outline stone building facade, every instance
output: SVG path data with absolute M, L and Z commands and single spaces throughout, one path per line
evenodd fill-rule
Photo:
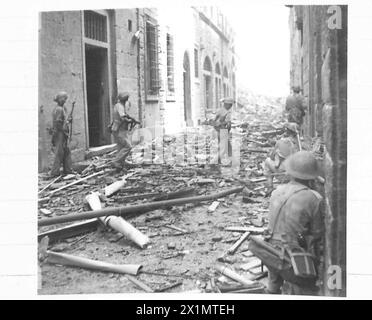
M 39 46 L 39 171 L 45 170 L 50 166 L 53 155 L 50 148 L 50 136 L 47 129 L 51 127 L 51 114 L 55 104 L 53 98 L 57 92 L 64 90 L 70 95 L 66 106 L 70 111 L 72 101 L 76 101 L 73 117 L 72 141 L 70 145 L 74 161 L 79 161 L 84 159 L 89 149 L 111 144 L 112 138 L 107 129 L 112 117 L 112 109 L 119 91 L 129 91 L 132 108 L 131 113 L 154 135 L 175 132 L 188 126 L 195 126 L 213 113 L 219 105 L 218 99 L 228 95 L 236 96 L 233 32 L 226 19 L 217 7 L 175 7 L 173 8 L 141 8 L 110 10 L 47 12 L 40 13 Z
M 290 74 L 291 86 L 298 85 L 302 88 L 306 103 L 307 113 L 305 121 L 305 134 L 319 142 L 318 147 L 322 148 L 322 163 L 326 181 L 322 192 L 325 199 L 324 217 L 325 221 L 324 264 L 324 276 L 323 287 L 325 295 L 346 296 L 346 201 L 347 143 L 347 6 L 290 6 L 290 16 L 289 20 L 291 39 L 291 69 Z M 335 282 L 339 270 L 342 270 L 342 281 Z

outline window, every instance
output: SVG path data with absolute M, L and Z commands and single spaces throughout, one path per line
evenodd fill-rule
M 103 42 L 107 42 L 107 23 L 106 16 L 97 13 L 92 11 L 84 11 L 84 21 L 85 37 L 91 39 Z
M 168 91 L 172 93 L 174 93 L 174 56 L 173 41 L 173 37 L 169 34 L 167 34 L 167 83 Z
M 209 109 L 213 108 L 213 92 L 212 85 L 213 87 L 212 70 L 212 66 L 211 61 L 209 57 L 206 57 L 204 61 L 203 67 L 204 87 L 204 99 L 205 109 Z
M 147 20 L 146 25 L 146 83 L 146 90 L 148 95 L 153 96 L 157 95 L 159 91 L 160 86 L 158 64 L 158 34 L 156 25 L 155 25 L 154 21 Z
M 131 32 L 132 32 L 132 20 L 128 19 L 128 31 Z
M 198 53 L 198 49 L 194 49 L 194 61 L 195 77 L 198 78 L 199 76 L 199 62 Z

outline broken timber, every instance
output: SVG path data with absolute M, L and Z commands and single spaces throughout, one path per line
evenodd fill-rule
M 223 230 L 233 232 L 242 232 L 247 233 L 245 232 L 258 233 L 262 233 L 267 229 L 263 227 L 227 227 Z
M 53 243 L 59 241 L 63 239 L 69 238 L 96 230 L 98 226 L 98 219 L 90 219 L 86 221 L 79 222 L 66 226 L 56 229 L 44 232 L 38 235 L 38 241 L 39 241 L 46 236 L 50 237 L 49 238 L 49 243 Z
M 80 213 L 69 214 L 64 216 L 52 217 L 53 218 L 42 219 L 37 222 L 39 227 L 74 221 L 82 220 L 101 217 L 112 215 L 119 216 L 125 216 L 131 214 L 140 214 L 151 211 L 166 207 L 173 206 L 177 206 L 186 204 L 191 203 L 197 203 L 205 201 L 208 201 L 224 197 L 233 194 L 241 192 L 243 189 L 243 187 L 239 187 L 227 190 L 226 190 L 219 193 L 202 196 L 191 197 L 185 198 L 162 201 L 154 202 L 131 206 L 117 207 L 106 208 L 101 210 L 91 211 Z
M 128 196 L 120 197 L 120 201 L 123 202 L 127 201 L 143 199 L 148 198 L 153 198 L 154 201 L 170 200 L 171 199 L 180 198 L 184 197 L 188 195 L 194 194 L 195 190 L 195 188 L 186 188 L 175 192 L 166 193 L 162 192 L 155 192 Z
M 103 169 L 102 171 L 100 171 L 85 177 L 70 183 L 61 187 L 50 192 L 49 195 L 50 196 L 69 187 L 79 183 L 83 181 L 87 180 L 95 176 L 97 176 L 105 172 Z
M 125 277 L 140 288 L 144 290 L 145 292 L 152 293 L 156 291 L 154 290 L 139 280 L 137 279 L 133 276 L 127 274 Z
M 248 279 L 238 274 L 234 271 L 233 270 L 226 267 L 224 266 L 218 265 L 215 267 L 217 271 L 218 271 L 227 277 L 236 281 L 244 285 L 245 285 L 249 286 L 254 284 L 255 282 Z
M 49 183 L 42 189 L 38 192 L 38 194 L 42 193 L 44 191 L 60 179 L 62 177 L 61 175 L 59 176 L 55 179 L 53 180 Z
M 242 244 L 245 240 L 247 240 L 250 235 L 250 233 L 251 232 L 247 231 L 241 237 L 232 247 L 227 250 L 228 254 L 234 254 L 237 250 Z

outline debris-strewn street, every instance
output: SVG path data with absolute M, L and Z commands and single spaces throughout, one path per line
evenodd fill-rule
M 164 136 L 165 153 L 164 164 L 156 164 L 155 153 L 151 163 L 138 164 L 126 171 L 117 172 L 109 166 L 115 151 L 94 157 L 76 169 L 81 173 L 62 177 L 50 185 L 56 179 L 48 179 L 45 173 L 39 175 L 39 215 L 39 221 L 71 214 L 76 214 L 92 210 L 85 198 L 93 192 L 100 192 L 100 201 L 104 207 L 121 207 L 179 198 L 214 194 L 237 187 L 244 187 L 244 191 L 214 200 L 162 208 L 140 214 L 125 216 L 125 220 L 149 238 L 149 243 L 143 249 L 123 235 L 95 220 L 71 222 L 50 226 L 39 227 L 39 234 L 49 235 L 49 251 L 117 264 L 136 264 L 142 266 L 137 275 L 103 272 L 51 263 L 45 260 L 41 264 L 42 284 L 40 294 L 140 292 L 146 291 L 163 292 L 263 292 L 262 282 L 265 282 L 266 269 L 261 269 L 261 262 L 248 251 L 248 235 L 262 234 L 267 222 L 268 199 L 265 195 L 265 181 L 261 164 L 282 132 L 281 105 L 239 105 L 233 117 L 233 139 L 242 139 L 240 170 L 235 171 L 229 166 L 219 166 L 212 168 L 205 164 L 173 163 L 172 150 L 180 140 L 179 136 Z M 127 177 L 121 184 L 117 192 L 110 196 L 105 195 L 105 187 L 121 180 L 123 176 Z M 187 138 L 205 134 L 212 127 L 202 126 L 191 131 Z M 134 161 L 147 146 L 143 142 L 134 148 L 132 156 Z M 84 225 L 74 234 L 70 234 L 67 227 L 76 224 Z M 230 270 L 244 278 L 233 281 L 234 275 L 222 275 Z M 56 235 L 48 232 L 58 228 L 66 229 Z M 186 154 L 192 152 L 185 147 Z
M 345 296 L 346 268 L 347 66 L 347 6 L 302 6 L 286 5 L 239 10 L 234 7 L 199 6 L 139 8 L 46 12 L 40 13 L 39 36 L 38 231 L 38 293 L 45 294 L 154 292 L 247 293 Z M 261 23 L 264 15 L 269 23 Z

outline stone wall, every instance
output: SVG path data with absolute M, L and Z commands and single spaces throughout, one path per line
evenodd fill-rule
M 76 99 L 71 147 L 74 160 L 83 160 L 86 146 L 85 115 L 83 81 L 81 12 L 80 11 L 63 12 L 44 12 L 40 14 L 41 24 L 39 39 L 39 112 L 40 127 L 44 128 L 39 133 L 39 143 L 43 146 L 39 152 L 39 170 L 45 170 L 51 165 L 53 156 L 50 146 L 51 137 L 48 133 L 46 129 L 52 127 L 52 111 L 56 105 L 53 100 L 55 95 L 60 91 L 66 91 L 69 95 L 69 99 L 67 102 L 67 107 L 70 111 L 72 101 Z
M 341 14 L 342 24 L 341 29 L 333 29 L 329 27 L 329 20 L 334 11 L 328 12 L 330 6 L 295 6 L 291 8 L 290 19 L 291 41 L 291 85 L 297 85 L 301 82 L 307 106 L 307 115 L 305 121 L 305 133 L 322 141 L 325 145 L 323 165 L 326 181 L 324 188 L 322 192 L 325 199 L 324 214 L 325 230 L 324 241 L 324 294 L 338 296 L 346 296 L 346 194 L 347 152 L 347 6 L 339 6 Z M 332 289 L 327 285 L 329 278 L 328 271 L 330 266 L 336 265 L 342 268 L 342 289 Z M 302 33 L 303 37 L 298 37 L 298 33 Z

